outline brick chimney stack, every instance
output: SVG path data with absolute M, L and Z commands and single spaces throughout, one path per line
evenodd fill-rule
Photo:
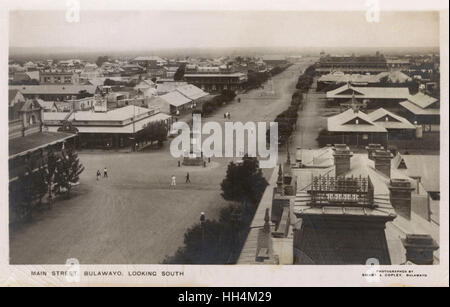
M 333 156 L 334 157 L 335 171 L 335 176 L 337 177 L 343 175 L 350 170 L 350 160 L 353 155 L 349 148 L 346 144 L 335 144 Z
M 391 160 L 393 156 L 390 152 L 391 151 L 380 150 L 376 150 L 372 155 L 373 159 L 375 162 L 375 169 L 390 178 L 391 174 Z
M 406 179 L 391 179 L 388 187 L 390 191 L 390 198 L 391 204 L 394 208 L 397 213 L 405 218 L 410 219 L 411 215 L 411 194 L 414 189 L 411 185 L 410 181 Z
M 369 145 L 365 147 L 368 152 L 368 156 L 370 160 L 374 160 L 373 157 L 373 153 L 377 150 L 384 150 L 384 147 L 380 144 L 369 144 Z
M 406 260 L 418 265 L 433 265 L 433 252 L 439 248 L 438 244 L 436 243 L 430 235 L 410 234 L 404 239 L 402 239 L 402 243 L 406 250 Z

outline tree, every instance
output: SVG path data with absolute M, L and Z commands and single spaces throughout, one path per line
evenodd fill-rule
M 33 173 L 32 172 L 33 192 L 33 196 L 37 199 L 39 206 L 42 202 L 42 199 L 45 195 L 47 193 L 48 187 L 46 179 L 46 168 L 41 164 L 37 170 Z
M 109 59 L 109 57 L 107 56 L 99 56 L 96 61 L 96 65 L 99 67 L 102 66 L 103 63 L 108 61 Z
M 46 176 L 45 181 L 47 185 L 48 194 L 49 200 L 48 204 L 50 208 L 52 205 L 52 199 L 53 195 L 52 194 L 54 178 L 57 166 L 57 158 L 53 150 L 51 148 L 47 154 L 47 165 L 45 175 Z
M 244 156 L 241 164 L 236 164 L 232 162 L 228 165 L 227 173 L 225 179 L 221 182 L 222 193 L 222 197 L 227 200 L 240 202 L 244 205 L 244 209 L 247 210 L 249 203 L 254 206 L 258 203 L 265 189 L 268 184 L 261 171 L 258 160 L 254 157 L 250 157 Z
M 66 193 L 67 197 L 70 197 L 71 188 L 73 184 L 78 183 L 79 179 L 79 175 L 84 171 L 84 166 L 80 162 L 77 153 L 73 150 L 72 146 L 67 146 L 67 148 L 62 150 L 61 155 L 61 159 L 57 163 L 55 174 L 55 193 L 58 194 Z
M 174 75 L 174 81 L 178 81 L 182 80 L 185 72 L 186 63 L 185 65 L 184 63 L 180 65 Z

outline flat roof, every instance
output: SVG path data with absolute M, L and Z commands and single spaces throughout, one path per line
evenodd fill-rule
M 9 140 L 9 159 L 13 158 L 20 155 L 23 155 L 29 152 L 34 151 L 40 148 L 43 148 L 49 145 L 58 143 L 75 136 L 75 134 L 68 133 L 62 132 L 49 132 L 45 131 L 28 135 L 23 137 L 14 138 Z

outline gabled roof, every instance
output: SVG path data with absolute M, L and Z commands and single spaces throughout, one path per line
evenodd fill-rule
M 438 115 L 440 114 L 440 110 L 439 109 L 431 108 L 422 108 L 419 106 L 409 101 L 404 101 L 399 103 L 401 106 L 408 110 L 412 113 L 416 115 Z
M 48 110 L 53 108 L 57 109 L 57 106 L 55 102 L 53 101 L 46 101 L 39 99 L 38 102 L 41 107 L 45 110 Z
M 327 127 L 328 131 L 333 132 L 386 132 L 387 130 L 383 127 L 376 125 L 370 118 L 368 115 L 361 111 L 356 111 L 356 112 L 352 109 L 348 109 L 348 110 L 334 116 L 327 118 Z M 358 123 L 355 121 L 358 120 Z
M 192 100 L 184 96 L 180 93 L 176 91 L 173 91 L 159 97 L 162 99 L 163 99 L 171 105 L 176 107 L 181 106 L 188 103 L 192 101 Z
M 10 88 L 8 92 L 8 105 L 10 105 L 12 101 L 20 91 L 17 89 L 12 89 Z
M 439 155 L 399 155 L 406 165 L 405 172 L 407 176 L 412 177 L 420 177 L 422 185 L 424 186 L 427 191 L 440 191 L 440 159 Z M 397 165 L 397 169 L 399 169 L 399 165 Z
M 193 85 L 189 84 L 188 84 L 176 88 L 176 91 L 180 92 L 180 93 L 188 98 L 193 100 L 201 98 L 207 96 L 208 94 L 201 89 Z
M 407 100 L 418 106 L 425 109 L 426 108 L 427 108 L 438 101 L 438 99 L 432 97 L 427 95 L 420 92 L 418 92 L 418 93 L 414 95 L 410 95 Z
M 388 111 L 383 108 L 380 108 L 368 114 L 368 116 L 374 123 L 383 127 L 387 129 L 415 129 L 415 126 L 406 119 L 393 113 Z
M 410 96 L 408 88 L 392 87 L 355 87 L 348 84 L 331 91 L 326 92 L 326 98 L 332 99 L 335 98 L 351 98 L 353 93 L 353 92 L 361 98 L 372 99 L 406 99 Z
M 158 94 L 163 94 L 174 91 L 176 88 L 189 84 L 186 82 L 165 82 L 163 83 L 158 83 L 156 87 Z

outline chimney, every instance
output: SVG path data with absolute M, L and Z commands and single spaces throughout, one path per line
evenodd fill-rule
M 276 183 L 277 185 L 276 191 L 280 194 L 283 195 L 284 188 L 283 185 L 283 174 L 281 166 L 281 163 L 279 166 L 277 181 Z
M 333 156 L 334 157 L 335 171 L 335 176 L 337 177 L 343 175 L 350 170 L 350 160 L 353 155 L 349 148 L 346 144 L 335 144 Z
M 380 144 L 369 144 L 369 145 L 365 147 L 368 152 L 368 156 L 370 160 L 374 160 L 373 157 L 373 153 L 377 150 L 384 150 L 384 147 Z
M 391 179 L 388 187 L 390 191 L 390 198 L 391 204 L 394 208 L 396 212 L 400 215 L 405 218 L 410 219 L 411 213 L 411 194 L 414 189 L 411 185 L 410 181 L 406 179 Z
M 430 235 L 412 234 L 407 234 L 405 239 L 402 239 L 403 246 L 406 250 L 406 260 L 418 265 L 433 265 L 433 252 L 439 248 L 438 244 L 436 243 Z
M 376 150 L 372 155 L 373 159 L 375 162 L 375 169 L 390 178 L 391 172 L 391 163 L 392 155 L 390 151 L 380 150 Z

